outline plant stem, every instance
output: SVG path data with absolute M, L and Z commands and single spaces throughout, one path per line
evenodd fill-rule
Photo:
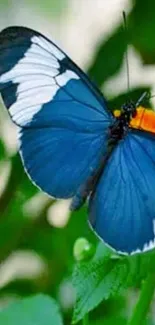
M 155 287 L 155 273 L 150 273 L 143 284 L 139 299 L 136 305 L 132 315 L 131 319 L 128 324 L 129 325 L 142 325 L 146 317 L 149 310 L 150 305 L 153 298 Z
M 83 325 L 89 325 L 89 321 L 88 314 L 86 314 L 83 319 Z

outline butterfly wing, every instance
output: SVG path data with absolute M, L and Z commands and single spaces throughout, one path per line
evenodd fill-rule
M 4 30 L 0 33 L 0 89 L 2 97 L 12 119 L 20 128 L 19 136 L 20 138 L 20 151 L 24 164 L 26 170 L 34 182 L 43 190 L 53 196 L 66 198 L 74 196 L 79 186 L 86 181 L 97 166 L 106 149 L 105 142 L 107 135 L 107 130 L 112 118 L 106 109 L 106 105 L 102 95 L 83 72 L 54 44 L 40 34 L 27 28 L 19 27 L 11 27 Z
M 106 166 L 96 189 L 95 193 L 90 200 L 89 208 L 90 216 L 90 223 L 96 232 L 106 243 L 119 252 L 130 254 L 137 252 L 146 251 L 155 247 L 155 137 L 144 132 L 140 132 L 130 132 L 119 144 L 114 150 Z

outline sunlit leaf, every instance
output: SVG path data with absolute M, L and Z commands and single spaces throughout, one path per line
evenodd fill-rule
M 0 160 L 4 159 L 6 156 L 6 149 L 4 144 L 2 140 L 0 140 Z
M 110 258 L 106 255 L 105 257 L 93 259 L 92 261 L 85 263 L 80 263 L 76 265 L 73 275 L 73 284 L 76 290 L 77 297 L 75 306 L 74 311 L 73 319 L 73 323 L 75 323 L 82 319 L 84 315 L 97 306 L 103 299 L 107 299 L 111 297 L 116 294 L 118 294 L 124 285 L 128 272 L 128 266 L 125 259 Z
M 51 298 L 47 296 L 43 295 L 38 295 L 28 298 L 26 298 L 10 305 L 10 306 L 0 311 L 0 324 L 11 325 L 15 325 L 19 324 L 26 325 L 47 325 L 51 324 L 58 325 L 62 325 L 62 319 L 60 314 L 59 309 L 55 301 Z
M 1 0 L 0 2 L 0 6 L 1 10 L 3 10 L 11 8 L 11 4 L 9 0 Z
M 68 8 L 68 0 L 43 0 L 45 1 L 39 0 L 38 0 L 33 1 L 33 7 L 36 8 L 37 12 L 39 10 L 40 12 L 50 16 L 52 17 L 56 16 L 57 17 L 58 15 L 66 13 L 66 9 Z M 32 7 L 32 2 L 30 2 L 30 3 Z

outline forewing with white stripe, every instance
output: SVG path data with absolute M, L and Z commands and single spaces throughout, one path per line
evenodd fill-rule
M 20 126 L 27 126 L 41 123 L 41 125 L 50 124 L 49 115 L 51 112 L 43 112 L 45 118 L 39 121 L 39 115 L 36 120 L 36 114 L 46 107 L 42 106 L 50 102 L 50 109 L 55 111 L 55 104 L 59 101 L 72 104 L 72 109 L 68 111 L 64 106 L 63 115 L 68 114 L 75 119 L 78 115 L 87 120 L 96 121 L 105 119 L 108 115 L 104 100 L 98 90 L 93 86 L 86 76 L 59 48 L 40 34 L 29 29 L 20 27 L 11 27 L 1 32 L 0 37 L 0 88 L 3 100 L 14 122 Z M 81 105 L 78 113 L 77 110 L 77 104 Z
M 26 170 L 34 182 L 44 191 L 56 197 L 69 197 L 74 196 L 81 186 L 86 182 L 97 167 L 102 156 L 106 150 L 107 130 L 112 118 L 108 112 L 106 106 L 104 99 L 100 92 L 91 82 L 88 78 L 57 46 L 40 34 L 27 28 L 19 27 L 11 27 L 4 30 L 0 33 L 0 90 L 4 103 L 10 114 L 12 119 L 20 128 L 20 151 L 24 164 Z

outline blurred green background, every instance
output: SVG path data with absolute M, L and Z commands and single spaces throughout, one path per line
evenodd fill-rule
M 69 214 L 69 202 L 63 201 L 56 202 L 36 189 L 25 174 L 17 150 L 16 128 L 12 125 L 2 104 L 0 108 L 0 308 L 22 297 L 41 292 L 50 295 L 56 299 L 60 305 L 65 325 L 70 324 L 75 300 L 75 291 L 72 285 L 71 276 L 74 266 L 73 247 L 77 238 L 85 236 L 94 246 L 98 241 L 87 225 L 87 210 L 84 206 L 80 211 Z M 127 97 L 127 78 L 125 56 L 125 52 L 128 46 L 128 51 L 130 71 L 131 94 L 133 100 L 137 100 L 144 89 L 149 89 L 155 95 L 155 0 L 43 0 L 20 0 L 0 0 L 0 30 L 10 25 L 21 25 L 30 27 L 39 31 L 49 37 L 62 47 L 73 60 L 84 69 L 103 91 L 108 101 L 109 108 L 119 108 Z M 129 315 L 135 300 L 136 294 L 134 288 L 116 299 L 109 299 L 91 313 L 92 324 L 124 324 L 125 317 Z M 126 10 L 128 25 L 127 33 L 122 26 L 122 10 Z M 153 324 L 153 314 L 149 324 Z

